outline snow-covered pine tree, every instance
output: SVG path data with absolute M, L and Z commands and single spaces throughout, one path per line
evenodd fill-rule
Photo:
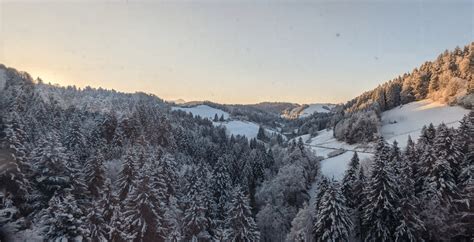
M 433 146 L 429 156 L 423 156 L 431 159 L 427 160 L 421 160 L 424 164 L 424 181 L 421 194 L 422 200 L 422 212 L 420 215 L 427 229 L 427 234 L 423 237 L 428 240 L 438 239 L 449 240 L 452 235 L 450 225 L 446 223 L 453 217 L 454 202 L 459 198 L 459 193 L 458 189 L 449 160 L 453 154 L 450 153 L 452 137 L 448 128 L 444 125 L 440 125 L 437 131 Z M 438 234 L 440 231 L 442 235 Z
M 458 161 L 460 152 L 456 147 L 453 147 L 453 139 L 447 126 L 441 123 L 436 132 L 436 137 L 434 141 L 434 147 L 436 160 L 428 172 L 428 179 L 425 185 L 428 192 L 432 192 L 434 196 L 438 197 L 443 201 L 442 204 L 451 204 L 453 200 L 459 196 L 456 182 L 456 178 L 454 172 L 454 167 L 458 168 L 460 161 Z
M 355 221 L 354 224 L 354 236 L 361 239 L 363 234 L 364 234 L 363 228 L 364 228 L 363 224 L 364 206 L 365 206 L 367 201 L 366 198 L 366 186 L 367 180 L 366 176 L 364 172 L 364 169 L 361 165 L 358 174 L 358 178 L 355 184 L 354 189 L 354 194 L 356 194 L 356 200 L 355 204 L 354 215 L 353 217 Z
M 213 180 L 212 189 L 216 206 L 213 216 L 218 227 L 223 223 L 227 209 L 226 206 L 230 199 L 230 193 L 232 188 L 232 184 L 230 176 L 227 168 L 227 164 L 225 164 L 225 161 L 221 156 L 218 160 L 215 166 L 213 174 Z
M 366 241 L 392 241 L 397 224 L 396 217 L 396 212 L 398 197 L 398 189 L 395 180 L 394 168 L 390 166 L 389 157 L 390 159 L 390 150 L 383 138 L 379 138 L 376 147 L 376 152 L 373 161 L 371 175 L 368 184 L 366 193 L 367 197 L 367 201 L 364 210 L 364 216 L 363 223 L 365 234 L 364 236 Z
M 267 136 L 266 136 L 264 128 L 261 125 L 258 130 L 257 137 L 257 139 L 261 141 L 265 141 L 267 140 Z
M 137 162 L 132 150 L 130 148 L 125 155 L 124 154 L 122 168 L 119 174 L 117 182 L 118 182 L 119 194 L 118 192 L 119 199 L 120 201 L 124 201 L 127 197 L 128 195 L 135 185 L 135 181 L 137 180 Z
M 19 231 L 24 224 L 24 219 L 21 215 L 19 209 L 14 205 L 14 201 L 12 199 L 13 195 L 9 192 L 5 193 L 0 189 L 0 240 L 5 240 Z
M 166 185 L 166 193 L 165 193 L 167 200 L 171 196 L 176 196 L 177 194 L 177 189 L 178 183 L 177 185 L 178 177 L 178 170 L 176 161 L 172 154 L 168 153 L 166 153 L 161 156 L 159 163 L 159 167 L 160 166 L 163 173 L 163 178 Z
M 419 173 L 420 172 L 419 161 L 419 155 L 417 150 L 416 149 L 415 144 L 412 139 L 411 136 L 408 136 L 407 144 L 403 154 L 404 156 L 405 162 L 411 166 L 411 169 L 414 181 L 416 181 Z
M 85 221 L 88 227 L 89 233 L 88 238 L 90 241 L 97 242 L 103 242 L 108 240 L 108 236 L 109 228 L 108 224 L 106 222 L 102 212 L 103 212 L 99 206 L 100 204 L 93 202 L 89 207 L 86 221 Z
M 74 115 L 73 120 L 70 121 L 71 123 L 68 128 L 64 133 L 65 133 L 65 135 L 64 139 L 62 139 L 64 146 L 73 157 L 78 160 L 81 161 L 86 157 L 85 150 L 85 138 L 81 129 L 79 117 L 76 116 L 78 115 Z
M 30 194 L 32 190 L 32 186 L 30 179 L 33 174 L 31 163 L 27 159 L 28 152 L 27 151 L 27 138 L 24 129 L 24 125 L 17 112 L 11 112 L 7 120 L 5 130 L 6 140 L 8 143 L 8 147 L 12 150 L 13 160 L 11 166 L 17 169 L 12 169 L 14 174 L 9 176 L 8 182 L 12 185 L 4 184 L 8 191 L 14 194 L 13 201 L 14 199 L 16 205 L 23 211 L 28 210 L 30 206 L 27 201 L 31 199 Z
M 359 195 L 358 191 L 355 190 L 357 181 L 358 183 L 358 174 L 360 167 L 359 160 L 357 152 L 354 152 L 354 154 L 349 163 L 348 168 L 346 171 L 342 181 L 342 192 L 346 200 L 347 204 L 348 207 L 353 209 L 356 208 L 357 204 L 357 196 Z
M 353 226 L 350 214 L 350 208 L 347 207 L 345 199 L 340 189 L 340 185 L 335 181 L 329 181 L 328 186 L 322 197 L 319 205 L 319 209 L 314 226 L 314 239 L 319 242 L 334 241 L 346 241 L 350 238 Z
M 193 174 L 187 185 L 187 193 L 185 196 L 184 207 L 184 216 L 182 225 L 183 227 L 183 239 L 189 241 L 193 241 L 210 239 L 210 235 L 208 231 L 210 224 L 209 218 L 207 216 L 208 209 L 206 201 L 204 197 L 206 187 L 203 182 L 203 178 L 197 174 Z
M 60 240 L 58 241 L 67 240 L 73 240 L 81 238 L 89 238 L 89 232 L 85 222 L 86 220 L 85 214 L 83 214 L 72 194 L 69 192 L 69 188 L 64 190 L 56 192 L 49 202 L 49 206 L 42 214 L 40 219 L 41 223 L 41 228 L 46 239 L 53 241 Z
M 157 193 L 156 183 L 157 177 L 152 176 L 153 167 L 149 164 L 145 164 L 140 171 L 135 186 L 128 195 L 125 201 L 124 215 L 125 219 L 124 219 L 126 230 L 133 238 L 133 241 L 165 241 L 167 238 L 167 224 L 165 223 L 164 212 L 166 204 L 164 201 L 164 194 L 160 193 Z M 161 186 L 161 190 L 164 191 L 164 186 Z
M 232 199 L 229 205 L 229 209 L 225 223 L 226 230 L 225 235 L 226 241 L 260 241 L 260 234 L 257 226 L 252 215 L 251 207 L 249 205 L 249 200 L 244 194 L 239 186 L 236 186 L 232 192 Z
M 31 159 L 33 163 L 33 166 L 36 171 L 34 175 L 34 182 L 41 196 L 35 199 L 35 205 L 32 207 L 44 207 L 55 193 L 64 189 L 65 188 L 70 188 L 72 182 L 70 169 L 66 165 L 67 158 L 65 153 L 65 149 L 59 141 L 57 135 L 53 132 L 52 132 L 41 138 L 38 144 L 31 154 Z
M 88 189 L 92 196 L 96 198 L 100 197 L 101 193 L 101 189 L 103 188 L 105 181 L 105 171 L 103 161 L 104 163 L 104 158 L 101 152 L 97 152 L 90 156 L 87 160 L 85 168 L 85 178 Z
M 400 176 L 401 169 L 402 163 L 402 156 L 400 148 L 398 146 L 398 142 L 395 140 L 392 145 L 390 151 L 390 159 L 389 157 L 390 166 L 392 166 L 394 168 L 396 179 Z
M 401 161 L 401 165 L 399 166 L 400 172 L 398 179 L 399 183 L 399 200 L 397 212 L 398 225 L 395 232 L 395 241 L 408 241 L 412 242 L 417 241 L 421 238 L 422 234 L 425 229 L 424 224 L 419 216 L 419 202 L 415 192 L 415 181 L 413 177 L 412 167 L 408 159 L 405 155 Z M 410 154 L 409 149 L 412 149 L 413 143 L 410 144 L 410 139 L 408 143 L 409 145 L 404 153 Z

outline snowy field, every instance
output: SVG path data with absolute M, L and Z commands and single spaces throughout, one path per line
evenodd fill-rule
M 382 113 L 382 122 L 381 133 L 389 143 L 393 143 L 394 139 L 398 142 L 400 147 L 405 147 L 409 134 L 413 140 L 417 140 L 420 134 L 421 128 L 425 125 L 432 123 L 436 126 L 444 122 L 446 124 L 450 127 L 459 127 L 459 121 L 470 111 L 458 106 L 450 106 L 441 103 L 428 100 L 421 100 L 423 101 L 413 102 Z
M 321 170 L 322 174 L 323 174 L 329 178 L 333 178 L 339 180 L 343 178 L 345 171 L 350 161 L 354 154 L 352 151 L 348 151 L 338 156 L 326 159 L 321 162 Z M 366 164 L 373 154 L 366 153 L 357 153 L 360 160 L 361 164 Z
M 450 127 L 458 127 L 460 119 L 470 111 L 458 106 L 452 106 L 428 100 L 423 100 L 404 105 L 382 113 L 382 125 L 380 129 L 381 133 L 390 145 L 396 139 L 400 147 L 405 147 L 409 134 L 415 142 L 420 134 L 421 128 L 425 125 L 432 123 L 436 126 L 444 122 Z M 338 179 L 342 177 L 355 150 L 358 152 L 360 160 L 369 159 L 372 155 L 374 144 L 363 145 L 357 144 L 352 145 L 336 140 L 333 136 L 333 130 L 321 130 L 315 138 L 310 139 L 309 135 L 305 135 L 301 136 L 307 145 L 313 149 L 317 155 L 326 158 L 321 163 L 321 169 L 324 175 Z M 340 149 L 345 150 L 345 153 L 334 157 L 330 157 L 331 153 L 334 153 L 336 149 Z
M 299 117 L 301 117 L 300 118 L 309 116 L 314 113 L 326 113 L 330 112 L 330 109 L 331 109 L 336 105 L 328 104 L 309 104 L 309 107 L 308 107 L 302 111 Z M 328 107 L 329 109 L 327 109 Z
M 219 109 L 214 108 L 207 105 L 199 105 L 197 106 L 188 108 L 180 107 L 172 107 L 172 110 L 181 110 L 192 114 L 195 116 L 199 116 L 203 118 L 207 118 L 211 120 L 213 120 L 216 114 L 220 119 L 221 115 L 223 115 L 225 120 L 229 118 L 229 114 Z
M 189 108 L 173 107 L 172 110 L 181 110 L 186 112 L 191 113 L 195 116 L 199 116 L 213 120 L 216 113 L 220 119 L 222 114 L 227 121 L 223 122 L 213 122 L 214 126 L 225 126 L 229 136 L 230 135 L 238 136 L 237 135 L 245 136 L 250 139 L 257 137 L 259 126 L 258 124 L 251 122 L 236 120 L 229 120 L 229 114 L 219 109 L 214 108 L 206 105 L 197 105 L 199 106 Z M 276 131 L 268 130 L 270 129 L 265 129 L 268 134 L 276 133 Z
M 256 137 L 258 133 L 259 125 L 254 123 L 250 122 L 235 120 L 234 121 L 222 122 L 214 122 L 214 125 L 217 126 L 221 125 L 226 127 L 226 129 L 229 133 L 229 135 L 232 134 L 235 136 L 239 135 L 244 136 L 248 138 L 254 138 Z
M 4 69 L 0 69 L 0 90 L 3 90 L 5 86 L 6 80 L 6 74 Z

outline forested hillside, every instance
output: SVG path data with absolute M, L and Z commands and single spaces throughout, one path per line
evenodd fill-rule
M 419 67 L 392 80 L 385 83 L 370 91 L 368 91 L 339 107 L 334 121 L 335 125 L 334 133 L 336 138 L 349 143 L 364 142 L 368 142 L 374 140 L 378 131 L 380 113 L 384 111 L 389 110 L 400 105 L 429 98 L 433 100 L 448 103 L 452 105 L 460 105 L 471 110 L 474 105 L 474 83 L 473 79 L 474 65 L 474 42 L 462 48 L 457 47 L 452 52 L 446 51 L 439 55 L 437 59 L 433 61 L 426 62 Z

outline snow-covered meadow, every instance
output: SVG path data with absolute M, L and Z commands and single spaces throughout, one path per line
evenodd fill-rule
M 431 123 L 436 126 L 444 122 L 449 127 L 459 127 L 459 121 L 470 111 L 458 106 L 452 106 L 426 99 L 426 100 L 419 101 L 400 106 L 388 111 L 382 113 L 380 132 L 390 145 L 396 140 L 401 148 L 406 147 L 406 143 L 409 135 L 414 140 L 418 139 L 421 130 L 423 126 Z M 359 144 L 349 144 L 337 140 L 333 135 L 333 130 L 323 130 L 318 132 L 317 136 L 312 138 L 308 135 L 301 136 L 306 145 L 312 148 L 316 155 L 326 158 L 321 163 L 321 170 L 324 175 L 337 179 L 341 179 L 354 152 L 357 151 L 362 162 L 371 158 L 374 144 L 371 143 L 363 145 Z M 345 152 L 339 155 L 331 157 L 338 149 Z

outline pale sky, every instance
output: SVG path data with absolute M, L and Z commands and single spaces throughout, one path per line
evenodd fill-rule
M 224 103 L 254 103 L 264 101 L 285 101 L 301 103 L 330 102 L 342 102 L 435 58 L 446 49 L 467 45 L 474 40 L 474 0 L 458 1 L 271 1 L 101 1 L 50 1 L 32 0 L 12 1 L 0 0 L 0 63 L 28 72 L 34 77 L 41 77 L 44 81 L 66 85 L 101 87 L 130 92 L 141 91 L 154 94 L 165 99 L 208 100 Z

